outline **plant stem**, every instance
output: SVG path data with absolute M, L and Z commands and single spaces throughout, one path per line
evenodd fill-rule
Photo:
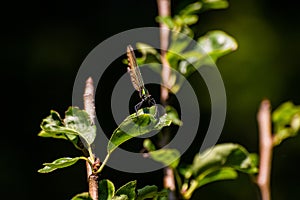
M 100 173 L 106 164 L 110 156 L 110 154 L 107 154 L 105 158 L 97 172 L 96 171 L 97 174 Z
M 83 97 L 84 99 L 84 108 L 85 110 L 89 115 L 92 124 L 94 124 L 95 113 L 94 98 L 94 90 L 93 81 L 91 77 L 89 77 L 86 81 L 85 89 Z M 93 174 L 93 170 L 91 166 L 88 162 L 86 162 L 87 176 L 88 177 L 89 193 L 92 199 L 94 200 L 98 200 L 98 175 L 94 173 Z M 88 148 L 89 154 L 92 164 L 95 164 L 97 159 L 94 156 L 91 148 L 89 146 Z
M 163 23 L 160 23 L 160 46 L 161 52 L 162 70 L 161 74 L 162 78 L 161 97 L 161 103 L 165 105 L 169 95 L 169 93 L 168 89 L 169 87 L 169 81 L 171 70 L 170 71 L 170 66 L 166 58 L 166 55 L 169 43 L 169 30 L 167 26 Z M 171 11 L 170 4 L 171 4 L 170 0 L 157 0 L 158 10 L 159 16 L 163 17 L 170 16 Z
M 272 160 L 273 140 L 271 128 L 271 108 L 270 101 L 268 100 L 263 100 L 261 103 L 259 111 L 257 116 L 259 131 L 259 138 L 260 156 L 259 173 L 256 180 L 261 193 L 262 199 L 263 200 L 269 200 L 271 199 L 270 190 L 270 182 L 271 166 Z
M 161 103 L 165 106 L 169 97 L 169 89 L 170 87 L 169 82 L 171 71 L 171 69 L 168 61 L 166 57 L 167 50 L 169 45 L 169 31 L 168 27 L 164 24 L 160 22 L 160 46 L 161 52 L 162 70 L 161 74 L 162 78 L 161 97 Z M 169 200 L 175 200 L 176 198 L 175 190 L 176 190 L 174 175 L 173 171 L 170 167 L 166 167 L 164 170 L 164 188 L 169 189 L 170 191 L 169 196 Z M 171 6 L 170 8 L 171 3 L 170 0 L 157 0 L 158 10 L 159 16 L 163 17 L 170 16 L 171 12 Z
M 91 121 L 94 125 L 95 113 L 94 96 L 94 91 L 93 80 L 90 76 L 86 81 L 85 89 L 83 97 L 84 99 L 84 108 L 85 110 L 89 115 Z
M 97 174 L 92 174 L 88 177 L 89 183 L 88 181 L 89 189 L 89 193 L 92 199 L 94 200 L 98 200 L 98 178 L 99 178 Z

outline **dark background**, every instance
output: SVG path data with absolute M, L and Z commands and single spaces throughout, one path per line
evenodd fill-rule
M 1 40 L 2 64 L 1 68 L 2 94 L 2 129 L 1 150 L 1 196 L 7 199 L 69 199 L 77 193 L 87 191 L 84 163 L 82 162 L 71 167 L 48 174 L 38 174 L 37 170 L 41 167 L 43 162 L 48 162 L 64 156 L 75 156 L 81 154 L 67 142 L 37 137 L 41 120 L 49 114 L 50 108 L 62 113 L 71 105 L 72 86 L 78 69 L 84 59 L 94 47 L 107 38 L 122 31 L 138 27 L 157 26 L 154 19 L 157 14 L 156 1 L 129 0 L 131 1 L 35 1 L 12 2 L 1 5 Z M 199 23 L 193 27 L 197 31 L 197 35 L 201 35 L 210 30 L 220 29 L 235 37 L 239 44 L 239 50 L 219 60 L 217 64 L 222 75 L 227 92 L 228 108 L 226 123 L 219 142 L 236 142 L 242 144 L 251 152 L 258 152 L 256 112 L 262 98 L 266 97 L 271 100 L 273 108 L 288 100 L 292 100 L 296 104 L 300 104 L 299 79 L 300 70 L 299 51 L 300 40 L 299 13 L 298 7 L 290 2 L 265 0 L 246 0 L 242 1 L 232 0 L 228 9 L 208 12 L 200 15 Z M 272 195 L 274 200 L 299 199 L 300 177 L 298 172 L 300 155 L 299 150 L 300 138 L 296 137 L 286 141 L 274 150 L 272 174 Z M 247 175 L 241 174 L 236 181 L 224 181 L 210 184 L 198 190 L 193 199 L 259 199 L 256 188 Z M 112 179 L 118 187 L 130 180 L 138 179 L 138 188 L 148 184 L 156 184 L 161 186 L 161 171 L 144 174 L 127 174 L 106 168 L 102 177 Z M 173 13 L 185 6 L 189 1 L 173 1 Z M 198 146 L 191 146 L 192 150 L 197 151 Z M 119 74 L 126 72 L 120 70 Z

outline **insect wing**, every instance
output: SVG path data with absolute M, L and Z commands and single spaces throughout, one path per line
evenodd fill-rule
M 135 55 L 133 49 L 129 44 L 127 47 L 127 51 L 128 67 L 128 71 L 130 74 L 131 79 L 133 86 L 137 91 L 141 91 L 144 87 L 144 83 L 138 66 L 137 64 Z

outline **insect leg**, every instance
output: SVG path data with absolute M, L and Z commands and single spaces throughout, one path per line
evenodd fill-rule
M 148 101 L 149 105 L 154 105 L 155 107 L 155 115 L 153 116 L 158 116 L 159 115 L 158 110 L 158 108 L 156 102 L 154 98 L 150 97 Z
M 134 107 L 136 112 L 136 116 L 138 116 L 137 112 L 141 107 L 144 101 L 144 99 L 141 99 L 143 100 L 134 106 L 136 107 Z

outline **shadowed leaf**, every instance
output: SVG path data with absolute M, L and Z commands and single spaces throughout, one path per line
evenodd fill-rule
M 168 193 L 167 191 L 162 191 L 158 192 L 158 190 L 157 186 L 153 185 L 149 186 L 145 186 L 144 188 L 140 189 L 138 189 L 138 194 L 136 200 L 152 199 L 156 199 L 160 197 L 167 197 Z
M 90 196 L 88 192 L 83 192 L 85 193 L 78 194 L 71 199 L 72 200 L 93 200 Z
M 111 181 L 107 179 L 104 179 L 99 182 L 98 193 L 98 199 L 101 200 L 111 200 L 113 197 L 115 193 L 115 189 L 114 185 Z
M 135 200 L 136 194 L 135 189 L 136 191 L 136 181 L 131 181 L 127 183 L 119 188 L 116 192 L 116 196 L 126 195 L 126 198 L 129 200 Z

